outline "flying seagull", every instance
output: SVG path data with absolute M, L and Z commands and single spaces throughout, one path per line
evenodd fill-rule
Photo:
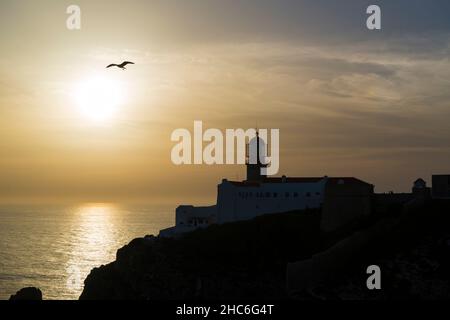
M 123 69 L 123 70 L 127 69 L 124 67 L 129 64 L 136 64 L 134 63 L 129 61 L 125 61 L 120 64 L 111 64 L 106 67 L 107 68 L 113 67 L 117 67 Z

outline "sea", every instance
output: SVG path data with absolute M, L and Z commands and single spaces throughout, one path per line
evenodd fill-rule
M 144 206 L 126 206 L 114 204 L 78 204 L 80 205 L 30 206 L 0 206 L 0 300 L 9 299 L 10 295 L 25 287 L 38 287 L 43 293 L 43 298 L 47 300 L 71 300 L 78 299 L 83 289 L 84 280 L 92 269 L 115 260 L 117 250 L 127 244 L 133 239 L 147 235 L 157 235 L 160 230 L 174 225 L 174 210 L 170 208 L 152 208 Z

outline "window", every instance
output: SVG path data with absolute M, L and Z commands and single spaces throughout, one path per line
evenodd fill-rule
M 274 198 L 277 198 L 278 197 L 278 193 L 274 192 L 273 195 Z
M 294 192 L 294 197 L 298 197 L 298 193 L 296 192 Z
M 309 192 L 307 192 L 306 195 L 306 197 L 311 197 L 311 193 Z
M 286 192 L 285 195 L 286 198 L 289 198 L 290 195 L 289 192 Z
M 266 197 L 269 198 L 271 197 L 271 193 L 270 192 L 266 192 Z

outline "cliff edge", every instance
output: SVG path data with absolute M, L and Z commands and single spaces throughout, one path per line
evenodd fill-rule
M 118 250 L 115 261 L 109 264 L 92 270 L 85 281 L 85 285 L 80 300 L 103 299 L 141 299 L 146 300 L 183 299 L 206 299 L 271 298 L 286 298 L 285 281 L 287 263 L 300 260 L 310 256 L 315 250 L 319 234 L 320 218 L 320 210 L 308 210 L 300 213 L 295 212 L 263 216 L 253 220 L 214 226 L 188 234 L 181 239 L 168 239 L 149 236 L 132 240 L 129 244 Z
M 154 300 L 181 299 L 185 300 L 200 299 L 220 300 L 243 299 L 388 299 L 446 299 L 450 297 L 450 201 L 430 201 L 406 213 L 399 208 L 381 217 L 372 217 L 367 221 L 361 221 L 347 229 L 331 234 L 320 234 L 320 210 L 314 210 L 262 216 L 253 220 L 214 226 L 188 234 L 179 239 L 167 239 L 150 236 L 135 239 L 117 252 L 116 260 L 110 264 L 93 269 L 85 281 L 85 285 L 80 300 L 111 299 L 129 299 Z M 372 241 L 368 241 L 359 252 L 352 252 L 343 272 L 333 281 L 288 296 L 286 282 L 287 267 L 289 263 L 303 261 L 331 247 L 340 240 L 349 238 L 357 232 L 365 235 L 375 224 L 394 218 L 401 217 L 395 228 L 389 228 Z M 382 290 L 370 291 L 366 288 L 366 267 L 373 264 L 379 265 L 382 271 Z M 326 262 L 327 266 L 317 266 L 318 268 L 331 267 L 338 264 Z

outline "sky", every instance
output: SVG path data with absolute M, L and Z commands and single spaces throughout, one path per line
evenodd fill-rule
M 297 176 L 354 176 L 374 184 L 377 192 L 409 191 L 415 178 L 422 177 L 431 184 L 431 173 L 450 173 L 450 89 L 450 2 L 444 0 L 348 1 L 300 0 L 233 0 L 145 1 L 83 0 L 61 1 L 1 0 L 0 9 L 0 202 L 49 201 L 134 201 L 176 204 L 214 204 L 218 184 L 222 178 L 245 179 L 244 166 L 175 166 L 169 157 L 174 144 L 170 139 L 171 133 L 178 128 L 193 130 L 193 120 L 202 120 L 205 128 L 280 128 L 280 175 Z M 119 84 L 121 102 L 112 118 L 100 123 L 93 121 L 80 111 L 80 87 L 98 77 Z M 372 32 L 366 28 L 366 8 L 371 4 L 380 5 L 382 12 L 382 30 Z M 81 30 L 71 31 L 66 28 L 66 8 L 73 3 L 81 7 Z M 106 65 L 125 60 L 136 62 L 125 71 L 105 69 Z

